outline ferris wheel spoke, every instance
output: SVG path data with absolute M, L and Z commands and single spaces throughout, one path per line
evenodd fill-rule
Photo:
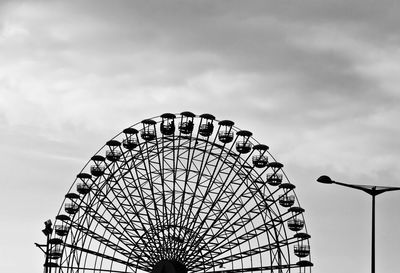
M 135 219 L 139 222 L 144 232 L 144 236 L 140 236 L 141 240 L 146 240 L 152 242 L 152 248 L 148 251 L 154 254 L 154 248 L 157 244 L 156 239 L 159 236 L 152 236 L 155 234 L 150 234 L 149 231 L 154 231 L 157 229 L 151 219 L 155 217 L 157 214 L 151 215 L 150 212 L 152 211 L 153 205 L 152 207 L 153 200 L 146 197 L 143 186 L 147 182 L 142 180 L 146 178 L 146 169 L 139 170 L 141 169 L 137 166 L 134 166 L 140 164 L 141 159 L 132 159 L 134 168 L 124 166 L 121 168 L 126 168 L 125 173 L 129 173 L 131 180 L 130 182 L 125 184 L 125 186 L 128 190 L 128 194 L 133 198 L 133 196 L 137 195 L 137 200 L 133 200 L 136 202 L 131 207 L 136 207 L 140 204 L 141 209 L 136 209 L 135 213 L 136 215 Z M 136 172 L 131 172 L 133 168 Z M 149 245 L 144 246 L 148 249 Z M 140 163 L 136 163 L 137 160 Z
M 289 220 L 294 218 L 301 213 L 293 214 L 288 211 L 268 220 L 263 220 L 263 224 L 246 231 L 242 236 L 236 237 L 236 233 L 242 232 L 241 229 L 244 229 L 249 221 L 250 220 L 245 218 L 257 219 L 257 215 L 254 214 L 249 211 L 243 214 L 247 216 L 241 216 L 234 222 L 230 222 L 231 226 L 237 226 L 239 229 L 233 230 L 226 227 L 221 228 L 211 236 L 209 236 L 209 239 L 205 242 L 208 246 L 211 252 L 217 249 L 229 249 L 233 245 L 239 245 L 249 241 L 256 238 L 262 234 L 268 233 L 270 237 L 275 238 L 275 240 L 279 240 L 277 234 L 274 234 L 273 231 L 277 230 L 279 235 L 285 229 L 284 224 Z M 260 210 L 255 207 L 255 209 L 259 215 L 269 210 L 266 206 Z M 217 239 L 218 239 L 219 244 L 212 244 Z M 223 235 L 221 231 L 225 231 Z M 211 244 L 212 245 L 215 246 L 210 248 Z M 201 251 L 202 247 L 198 249 Z M 233 241 L 236 243 L 231 243 Z
M 189 209 L 195 211 L 194 218 L 187 218 L 188 223 L 192 229 L 195 224 L 196 224 L 203 206 L 205 204 L 206 196 L 210 191 L 210 187 L 213 176 L 217 166 L 220 161 L 223 151 L 219 149 L 217 153 L 213 152 L 214 147 L 222 147 L 216 143 L 216 141 L 218 133 L 217 133 L 212 141 L 208 135 L 205 139 L 200 139 L 196 138 L 195 145 L 192 149 L 200 152 L 201 157 L 200 162 L 200 166 L 196 170 L 198 174 L 193 192 L 193 197 L 190 202 Z M 214 116 L 206 117 L 203 115 L 202 119 L 201 117 L 199 129 L 202 125 L 203 116 L 207 119 L 209 118 L 214 119 Z M 197 195 L 201 196 L 199 201 L 195 202 L 195 196 Z M 202 185 L 207 190 L 200 191 L 199 189 Z M 193 156 L 191 162 L 195 161 Z M 207 122 L 207 126 L 212 123 Z M 194 168 L 198 165 L 193 164 Z M 201 182 L 202 178 L 208 178 L 203 180 Z M 209 166 L 213 166 L 210 169 Z
M 172 138 L 164 136 L 162 139 L 163 156 L 164 162 L 168 167 L 170 171 L 170 175 L 171 177 L 169 182 L 173 186 L 168 186 L 170 191 L 168 198 L 170 198 L 169 209 L 166 201 L 165 205 L 169 213 L 170 211 L 170 216 L 168 222 L 175 226 L 176 226 L 177 220 L 176 221 L 177 215 L 175 209 L 176 191 L 177 183 L 178 157 L 180 150 L 181 144 L 181 138 L 178 137 L 178 142 L 176 145 L 176 137 L 174 131 Z M 177 233 L 177 229 L 173 228 L 172 232 L 168 229 L 168 237 L 174 236 L 173 234 Z M 172 245 L 173 248 L 178 248 L 177 244 L 173 240 Z M 178 257 L 181 255 L 175 251 L 173 255 Z M 163 151 L 167 149 L 167 152 Z M 165 170 L 165 167 L 162 169 Z
M 233 198 L 242 187 L 243 189 L 243 178 L 239 177 L 238 182 L 236 185 L 236 189 L 233 188 L 228 190 L 227 188 L 224 190 L 225 196 L 231 196 L 231 198 L 226 198 L 226 200 L 219 199 L 218 197 L 210 203 L 210 207 L 206 211 L 208 212 L 203 218 L 202 222 L 198 226 L 197 230 L 205 224 L 207 219 L 208 222 L 212 222 L 208 226 L 213 227 L 221 218 L 217 216 L 225 215 L 228 213 L 229 205 L 234 206 L 235 211 L 243 208 L 245 204 L 241 199 L 246 198 L 247 201 L 251 199 L 253 195 L 252 194 L 245 196 L 243 193 L 237 197 L 235 201 L 232 200 Z M 226 180 L 229 179 L 232 184 L 234 179 L 239 172 L 237 170 L 233 178 L 230 178 L 230 172 L 234 170 L 234 168 L 231 168 L 227 176 Z M 192 246 L 191 249 L 196 248 L 199 242 L 191 241 Z M 209 232 L 204 232 L 202 237 L 206 236 Z M 212 213 L 215 215 L 213 219 Z M 218 209 L 215 212 L 215 207 Z M 220 207 L 218 203 L 222 204 Z M 223 182 L 224 185 L 226 181 Z
M 192 140 L 187 141 L 188 148 L 183 150 L 181 155 L 178 154 L 178 158 L 177 162 L 181 162 L 184 172 L 183 185 L 183 189 L 181 192 L 180 202 L 177 206 L 177 215 L 175 224 L 179 225 L 180 224 L 184 223 L 185 218 L 188 213 L 188 208 L 185 209 L 185 206 L 187 198 L 186 196 L 188 192 L 186 191 L 189 186 L 191 180 L 193 180 L 188 178 L 190 178 L 192 165 L 194 165 L 195 151 L 196 151 L 192 145 Z
M 109 239 L 104 238 L 104 236 L 94 232 L 90 230 L 85 227 L 74 224 L 72 224 L 72 228 L 74 228 L 79 231 L 81 235 L 77 234 L 77 238 L 73 241 L 76 246 L 82 239 L 82 235 L 86 235 L 87 236 L 91 239 L 95 240 L 101 244 L 114 250 L 121 255 L 126 257 L 127 258 L 132 257 L 132 256 L 137 259 L 141 259 L 145 256 L 136 253 L 132 253 L 128 250 L 127 249 L 122 247 Z M 130 245 L 125 243 L 126 248 L 127 247 L 131 246 Z M 124 242 L 124 240 L 120 238 L 120 242 Z M 116 237 L 118 237 L 118 234 L 116 234 Z
M 157 226 L 152 229 L 156 234 L 153 236 L 159 238 L 159 242 L 163 244 L 164 248 L 173 249 L 174 247 L 172 246 L 167 234 L 166 233 L 170 232 L 170 228 L 164 228 L 165 224 L 163 224 L 157 215 L 157 212 L 154 213 L 153 219 L 155 218 L 158 222 Z M 152 204 L 157 203 L 157 201 L 165 200 L 163 198 L 163 192 L 161 191 L 156 192 L 152 191 L 151 191 L 147 195 L 147 197 L 145 196 L 147 204 Z M 154 174 L 160 175 L 159 171 L 156 167 L 153 172 L 153 186 L 160 188 L 160 183 L 156 182 L 154 182 L 158 179 L 154 179 Z M 147 209 L 148 211 L 155 210 L 158 208 L 155 206 L 148 206 Z M 152 154 L 151 157 L 156 157 L 156 155 Z M 142 191 L 144 190 L 143 186 L 142 188 L 141 187 Z M 153 164 L 156 164 L 156 160 L 155 163 Z M 152 187 L 151 190 L 153 190 Z M 141 168 L 136 168 L 139 169 Z
M 162 206 L 160 220 L 163 223 L 168 223 L 170 215 L 169 215 L 167 207 L 166 209 L 165 189 L 166 185 L 165 176 L 166 178 L 165 165 L 165 150 L 162 146 L 161 148 L 159 142 L 160 142 L 164 143 L 158 138 L 156 138 L 156 151 L 157 157 L 156 155 L 157 160 L 154 169 L 158 169 L 159 177 L 159 181 L 161 185 L 161 191 L 160 189 L 161 194 Z M 168 230 L 168 236 L 170 235 Z
M 131 269 L 136 268 L 137 268 L 145 271 L 149 269 L 136 263 L 134 263 L 119 259 L 115 257 L 99 252 L 91 250 L 71 244 L 65 244 L 65 247 L 67 247 L 73 250 L 77 251 L 91 255 L 114 262 L 120 264 L 130 267 Z M 96 267 L 96 271 L 98 270 Z M 81 269 L 81 267 L 78 268 Z
M 165 140 L 166 139 L 162 138 L 162 145 L 161 149 L 162 153 L 162 165 L 160 164 L 162 172 L 162 177 L 164 177 L 162 189 L 163 191 L 163 201 L 165 214 L 165 218 L 167 223 L 172 223 L 173 227 L 167 229 L 167 238 L 174 238 L 179 231 L 176 227 L 176 214 L 174 206 L 176 198 L 177 176 L 177 169 L 173 169 L 176 165 L 176 158 L 174 150 L 175 148 L 172 141 L 172 148 L 170 140 L 168 141 L 169 145 L 165 144 Z M 169 245 L 172 250 L 169 258 L 176 257 L 180 257 L 179 248 L 179 243 L 175 240 L 168 240 Z
M 124 270 L 111 269 L 105 268 L 106 269 L 99 268 L 75 266 L 60 266 L 59 268 L 62 270 L 66 270 L 66 272 L 70 272 L 70 270 L 77 270 L 78 273 L 78 270 L 88 272 L 92 272 L 90 271 L 97 272 L 101 272 L 120 273 L 125 273 L 128 271 Z M 134 270 L 133 266 L 132 269 L 133 270 Z
M 301 265 L 295 264 L 287 264 L 283 265 L 278 265 L 254 267 L 242 268 L 238 269 L 220 270 L 216 270 L 212 272 L 219 273 L 235 273 L 250 272 L 267 271 L 285 269 L 289 269 L 302 267 Z
M 89 220 L 95 221 L 98 223 L 106 230 L 111 234 L 117 234 L 119 238 L 120 238 L 125 242 L 132 242 L 130 237 L 126 234 L 126 230 L 121 225 L 128 222 L 128 220 L 118 213 L 118 207 L 111 206 L 112 202 L 108 200 L 109 201 L 101 200 L 103 201 L 99 204 L 104 210 L 103 214 L 107 212 L 108 215 L 113 214 L 118 221 L 117 225 L 112 223 L 102 215 L 99 211 L 99 207 L 93 209 L 92 204 L 87 204 L 81 208 L 85 211 L 85 215 L 82 218 L 80 223 L 84 223 L 86 221 L 91 221 Z M 79 228 L 78 230 L 84 228 L 84 226 L 78 222 L 77 224 Z M 120 231 L 119 226 L 124 231 Z
M 177 171 L 172 171 L 175 164 L 174 162 L 175 158 L 173 151 L 169 146 L 165 144 L 163 138 L 156 140 L 162 142 L 161 147 L 157 150 L 160 179 L 160 191 L 158 194 L 162 195 L 159 198 L 162 204 L 163 213 L 162 225 L 163 227 L 162 232 L 164 240 L 163 243 L 163 248 L 167 248 L 169 249 L 168 253 L 164 259 L 176 259 L 179 255 L 179 247 L 177 244 L 178 238 L 175 234 L 177 233 L 175 225 L 170 225 L 167 223 L 174 223 L 174 213 L 173 208 L 169 206 L 168 202 L 174 205 L 175 190 L 174 192 L 175 180 L 175 172 Z M 169 163 L 168 158 L 170 161 Z
M 115 205 L 115 201 L 110 199 L 111 195 L 110 192 L 104 192 L 100 189 L 96 194 L 97 204 L 97 208 L 93 210 L 94 198 L 91 203 L 86 204 L 86 207 L 82 207 L 85 212 L 85 217 L 82 217 L 81 221 L 88 221 L 89 217 L 98 223 L 111 234 L 127 246 L 142 250 L 148 248 L 148 243 L 142 240 L 135 242 L 132 238 L 141 238 L 137 232 L 140 230 L 137 226 L 132 227 L 132 217 L 133 217 L 132 213 L 128 213 L 126 209 L 127 206 L 120 202 L 118 207 Z M 101 207 L 107 215 L 113 215 L 115 222 L 110 222 L 110 220 L 99 213 Z M 143 252 L 138 256 L 151 259 L 152 251 L 147 252 Z M 112 187 L 109 187 L 109 191 L 111 191 Z M 143 230 L 147 230 L 144 227 Z M 134 236 L 135 232 L 137 236 Z
M 233 255 L 227 256 L 225 257 L 223 252 L 220 253 L 213 257 L 213 262 L 216 264 L 224 264 L 245 258 L 260 254 L 269 252 L 275 249 L 277 249 L 283 244 L 287 245 L 291 245 L 297 243 L 298 239 L 294 237 L 290 238 L 284 238 L 280 239 L 276 238 L 272 243 L 268 244 L 261 245 L 250 250 L 244 250 L 240 252 L 237 252 Z M 238 238 L 236 243 L 233 239 L 230 245 L 221 246 L 220 248 L 222 251 L 226 251 L 230 249 L 235 248 L 248 242 L 250 240 L 243 240 L 243 238 Z M 189 261 L 194 264 L 195 264 L 199 261 L 195 260 Z M 204 255 L 208 255 L 207 251 Z
M 221 215 L 229 215 L 228 219 L 217 219 L 215 220 L 223 223 L 218 230 L 209 239 L 206 244 L 210 243 L 218 237 L 222 240 L 220 241 L 221 245 L 224 241 L 229 241 L 231 235 L 242 231 L 240 230 L 247 226 L 245 225 L 255 219 L 259 218 L 259 216 L 270 210 L 270 207 L 276 203 L 276 200 L 271 202 L 267 205 L 262 206 L 256 203 L 253 207 L 247 208 L 247 205 L 250 200 L 249 198 L 246 203 L 232 202 L 230 207 L 227 208 L 226 212 Z M 257 237 L 260 233 L 265 232 L 265 227 L 274 220 L 270 220 L 270 222 L 266 222 L 266 224 L 261 226 L 255 227 L 251 230 L 247 231 L 244 236 L 250 239 Z M 228 228 L 236 225 L 239 229 L 233 230 Z M 239 195 L 238 199 L 241 197 Z
M 187 200 L 187 188 L 191 179 L 189 180 L 190 172 L 195 154 L 196 141 L 193 142 L 193 139 L 197 139 L 199 135 L 199 131 L 194 138 L 194 126 L 193 119 L 195 115 L 190 112 L 183 112 L 180 119 L 178 142 L 176 153 L 174 152 L 175 164 L 173 169 L 174 173 L 174 190 L 179 186 L 181 195 L 177 199 L 175 191 L 174 192 L 175 204 L 171 205 L 171 210 L 174 211 L 173 226 L 183 226 L 185 214 L 190 213 L 186 210 L 185 212 L 185 200 Z M 180 170 L 182 170 L 182 174 L 177 173 Z M 183 184 L 183 189 L 182 187 L 180 184 Z M 177 179 L 181 177 L 183 179 Z M 182 181 L 184 183 L 179 183 Z
M 275 236 L 269 231 L 278 225 L 272 221 L 266 222 L 266 223 L 248 230 L 243 231 L 245 228 L 240 221 L 236 221 L 238 222 L 232 223 L 232 226 L 237 226 L 237 229 L 227 229 L 223 232 L 216 233 L 209 237 L 205 242 L 208 246 L 210 252 L 214 252 L 220 249 L 229 249 L 233 246 L 241 245 L 250 241 L 258 237 L 267 233 L 270 235 Z M 235 234 L 240 232 L 245 232 L 241 235 L 238 236 Z M 203 250 L 199 247 L 199 251 Z M 212 242 L 217 241 L 217 244 Z
M 127 209 L 124 213 L 130 213 L 133 215 L 130 217 L 131 221 L 132 232 L 136 232 L 137 237 L 143 242 L 143 246 L 140 246 L 142 249 L 145 248 L 151 252 L 152 249 L 149 248 L 149 244 L 144 241 L 144 236 L 148 240 L 155 240 L 150 235 L 150 234 L 146 232 L 146 225 L 147 223 L 147 229 L 150 225 L 151 221 L 149 221 L 145 224 L 140 216 L 139 212 L 136 208 L 135 204 L 134 204 L 132 199 L 135 193 L 137 194 L 141 191 L 135 186 L 133 190 L 126 192 L 125 193 L 124 189 L 132 189 L 130 184 L 135 183 L 135 180 L 132 173 L 129 167 L 127 171 L 130 173 L 130 177 L 131 183 L 126 183 L 128 178 L 124 172 L 124 167 L 121 165 L 119 169 L 120 175 L 124 178 L 119 179 L 121 180 L 123 185 L 116 183 L 118 190 L 122 193 L 116 195 L 120 200 L 120 204 L 126 205 Z M 144 234 L 140 235 L 137 231 L 142 229 Z M 139 193 L 139 198 L 144 204 L 142 196 Z M 133 226 L 134 223 L 140 224 L 139 225 Z M 153 245 L 155 246 L 156 244 L 154 241 Z M 150 217 L 147 218 L 150 220 Z
M 186 146 L 185 144 L 189 142 L 187 138 L 182 137 L 181 131 L 178 137 L 172 140 L 177 139 L 177 145 L 174 140 L 172 144 L 173 145 L 171 153 L 172 155 L 173 163 L 171 167 L 173 173 L 173 177 L 172 184 L 173 182 L 172 201 L 170 207 L 172 214 L 172 223 L 177 226 L 179 214 L 181 206 L 176 204 L 176 194 L 177 192 L 176 188 L 178 187 L 180 188 L 180 192 L 184 192 L 184 189 L 181 188 L 178 182 L 178 178 L 181 174 L 178 173 L 178 170 L 185 170 L 185 164 L 181 160 L 181 154 L 185 153 L 186 149 L 182 148 Z M 188 153 L 191 149 L 187 149 Z M 182 124 L 182 119 L 181 122 Z
M 219 197 L 220 197 L 222 192 L 226 193 L 226 189 L 224 187 L 227 182 L 231 179 L 233 180 L 235 177 L 238 171 L 234 173 L 234 168 L 229 168 L 226 174 L 225 173 L 226 178 L 218 184 L 216 179 L 214 179 L 214 183 L 209 183 L 209 184 L 206 191 L 205 192 L 205 196 L 208 196 L 212 192 L 211 185 L 215 185 L 220 186 L 217 188 L 218 192 L 215 197 L 211 203 L 210 207 L 206 210 L 207 214 L 203 217 L 203 219 L 197 226 L 197 230 L 200 230 L 203 226 L 210 213 L 214 212 L 214 208 L 218 203 L 218 201 L 221 201 Z M 232 167 L 236 163 L 239 157 L 237 154 L 234 159 Z M 199 214 L 201 210 L 199 208 L 198 212 Z M 220 174 L 222 172 L 221 168 L 220 170 Z M 238 167 L 242 169 L 242 166 Z M 231 175 L 233 172 L 234 174 L 233 176 Z M 203 198 L 204 201 L 207 198 Z M 205 204 L 205 202 L 202 203 Z M 224 162 L 225 163 L 228 161 Z M 240 188 L 240 183 L 239 186 Z
M 201 171 L 202 173 L 198 175 L 196 186 L 196 193 L 197 191 L 199 196 L 198 200 L 195 204 L 193 198 L 192 200 L 190 210 L 194 211 L 194 215 L 192 219 L 189 218 L 190 228 L 194 230 L 194 233 L 198 233 L 203 227 L 200 215 L 204 219 L 205 217 L 203 216 L 205 211 L 209 212 L 214 202 L 210 200 L 207 197 L 212 191 L 209 186 L 212 176 L 214 170 L 209 168 L 209 166 L 214 166 L 215 162 L 218 164 L 220 154 L 215 157 L 215 155 L 207 157 L 207 164 L 205 164 Z M 200 177 L 205 177 L 204 181 L 200 181 Z M 203 190 L 198 190 L 200 186 L 203 187 Z M 195 229 L 195 227 L 197 224 L 199 228 Z M 210 151 L 208 155 L 212 154 Z
M 119 226 L 125 232 L 129 226 L 132 220 L 131 216 L 126 210 L 124 204 L 119 202 L 114 195 L 114 199 L 110 199 L 111 195 L 110 193 L 104 193 L 100 191 L 100 192 L 95 193 L 98 201 L 96 209 L 92 207 L 96 204 L 92 202 L 90 203 L 86 203 L 86 207 L 82 207 L 85 212 L 85 217 L 90 216 L 99 223 L 103 224 L 106 230 L 112 230 L 112 234 Z M 107 215 L 111 215 L 116 218 L 114 223 L 110 223 L 109 219 L 105 219 L 99 212 L 102 208 Z M 124 232 L 120 232 L 120 235 L 128 240 L 131 238 L 124 234 Z M 119 205 L 117 206 L 115 201 L 116 199 Z M 86 220 L 86 217 L 81 219 Z
M 72 227 L 79 233 L 76 236 L 75 243 L 78 243 L 83 234 L 90 238 L 94 239 L 107 247 L 109 247 L 124 256 L 128 258 L 132 257 L 138 260 L 142 260 L 146 258 L 150 260 L 153 258 L 147 252 L 143 251 L 148 247 L 143 240 L 141 241 L 133 241 L 131 237 L 127 237 L 127 235 L 134 236 L 127 230 L 121 231 L 114 226 L 105 218 L 94 210 L 87 210 L 87 216 L 91 216 L 91 218 L 95 221 L 106 231 L 113 237 L 113 241 L 105 237 L 104 234 L 100 234 L 93 231 L 84 226 L 72 222 Z M 121 243 L 117 245 L 114 241 Z M 120 246 L 122 243 L 125 247 Z M 82 242 L 83 244 L 86 242 Z
M 191 190 L 191 194 L 192 196 L 188 205 L 188 210 L 193 211 L 191 210 L 196 211 L 194 207 L 194 204 L 196 200 L 196 195 L 200 184 L 205 183 L 205 181 L 201 181 L 201 178 L 204 177 L 204 171 L 208 162 L 209 156 L 209 154 L 203 152 L 199 154 L 200 160 L 200 166 L 198 166 L 198 173 L 196 181 L 192 184 L 194 184 L 192 189 Z M 191 225 L 196 222 L 198 216 L 198 212 L 195 216 L 195 219 L 191 219 L 188 217 L 185 218 L 183 222 L 184 222 L 184 225 Z M 208 142 L 205 142 L 204 152 L 207 148 Z M 194 161 L 194 158 L 192 158 L 192 161 Z
M 146 147 L 145 151 L 141 150 L 142 160 L 147 163 L 143 164 L 143 165 L 145 173 L 145 178 L 149 184 L 149 187 L 153 200 L 155 200 L 155 196 L 153 187 L 152 183 L 155 183 L 152 179 L 152 175 L 151 168 L 152 164 L 151 161 L 154 156 L 155 158 L 155 154 L 150 154 L 151 151 L 149 149 L 149 145 L 147 142 L 145 143 Z M 153 207 L 155 215 L 153 219 L 155 222 L 157 226 L 161 226 L 159 211 L 156 202 L 152 202 Z M 147 155 L 146 159 L 143 154 L 144 154 L 144 151 Z M 155 149 L 154 147 L 151 148 Z
M 239 246 L 249 242 L 254 239 L 262 235 L 267 233 L 271 236 L 276 236 L 270 232 L 277 226 L 276 221 L 278 219 L 272 219 L 268 222 L 262 225 L 258 226 L 247 227 L 248 224 L 251 223 L 250 218 L 255 219 L 259 218 L 261 213 L 265 212 L 268 209 L 264 208 L 260 210 L 261 209 L 254 207 L 253 212 L 249 211 L 245 211 L 242 215 L 237 218 L 235 222 L 231 222 L 230 219 L 219 219 L 220 222 L 230 223 L 230 227 L 223 226 L 222 228 L 215 229 L 215 231 L 209 233 L 211 234 L 203 236 L 203 244 L 201 245 L 198 244 L 190 249 L 197 249 L 197 252 L 203 255 L 214 253 L 219 249 L 229 249 L 233 246 Z M 202 252 L 204 246 L 207 246 L 209 250 L 206 252 Z M 243 235 L 237 236 L 238 233 L 243 233 Z M 236 229 L 233 227 L 237 227 Z

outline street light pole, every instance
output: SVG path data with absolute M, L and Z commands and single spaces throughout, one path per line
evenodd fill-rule
M 372 196 L 372 226 L 371 259 L 371 273 L 375 273 L 375 197 L 380 194 L 389 191 L 393 191 L 400 190 L 400 187 L 375 186 L 367 185 L 360 185 L 348 184 L 332 180 L 329 176 L 323 175 L 316 180 L 321 183 L 328 184 L 336 184 L 342 186 L 351 188 L 361 190 L 367 193 Z
M 373 194 L 372 197 L 372 233 L 371 252 L 371 272 L 374 273 L 375 273 L 375 196 L 377 196 Z M 375 191 L 375 186 L 374 189 Z

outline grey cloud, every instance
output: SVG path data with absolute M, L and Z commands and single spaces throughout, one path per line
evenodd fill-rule
M 181 74 L 186 72 L 188 77 L 214 69 L 223 69 L 232 73 L 253 73 L 262 74 L 280 71 L 280 75 L 298 81 L 294 84 L 310 86 L 314 89 L 327 89 L 335 91 L 339 89 L 359 89 L 374 88 L 374 83 L 370 82 L 366 84 L 367 79 L 353 70 L 354 60 L 340 53 L 308 51 L 298 47 L 290 41 L 292 36 L 298 36 L 307 31 L 307 24 L 295 18 L 307 18 L 302 12 L 305 8 L 293 15 L 295 7 L 282 5 L 269 9 L 267 5 L 256 2 L 255 6 L 245 5 L 239 7 L 237 2 L 233 9 L 225 8 L 213 3 L 207 5 L 183 4 L 179 1 L 174 4 L 161 4 L 157 2 L 143 3 L 130 3 L 123 9 L 105 2 L 96 5 L 92 2 L 84 2 L 82 6 L 67 5 L 58 3 L 59 20 L 54 16 L 50 17 L 53 21 L 50 28 L 44 20 L 31 30 L 36 35 L 31 37 L 30 51 L 25 55 L 36 56 L 36 62 L 45 63 L 51 59 L 52 65 L 63 66 L 72 69 L 81 69 L 85 73 L 95 73 L 101 75 L 136 75 L 142 70 L 154 73 L 154 79 L 161 79 L 163 75 L 157 71 L 166 71 L 169 79 L 176 74 L 185 79 Z M 65 40 L 50 33 L 58 33 L 62 38 L 64 30 L 67 34 Z M 47 41 L 43 44 L 34 40 Z M 323 11 L 317 11 L 315 18 Z M 36 26 L 33 20 L 30 25 Z
M 33 177 L 14 178 L 11 172 L 4 177 L 14 182 L 13 190 L 30 183 L 33 194 L 25 192 L 23 197 L 35 198 L 53 192 L 51 204 L 57 206 L 70 180 L 91 155 L 108 139 L 132 123 L 166 112 L 190 110 L 197 114 L 210 112 L 220 119 L 232 119 L 239 128 L 251 130 L 256 139 L 270 146 L 272 154 L 287 165 L 289 176 L 299 183 L 299 192 L 312 216 L 314 244 L 321 257 L 327 255 L 326 244 L 337 250 L 339 241 L 332 233 L 344 225 L 335 223 L 353 220 L 327 204 L 322 196 L 334 196 L 333 190 L 328 194 L 311 182 L 324 171 L 353 182 L 360 181 L 395 184 L 397 173 L 399 129 L 397 125 L 399 96 L 396 87 L 396 70 L 371 76 L 368 69 L 396 63 L 398 58 L 398 6 L 388 1 L 124 1 L 118 3 L 109 1 L 20 1 L 1 6 L 0 71 L 0 118 L 3 155 L 7 169 L 21 170 L 20 165 L 28 165 Z M 332 215 L 333 226 L 326 229 L 318 220 Z M 324 259 L 318 267 L 329 269 L 330 260 Z M 351 257 L 362 262 L 362 256 L 352 252 Z M 342 248 L 344 254 L 336 253 L 342 259 L 350 254 Z M 352 202 L 344 202 L 340 207 L 352 206 Z M 25 143 L 33 146 L 24 151 Z M 29 235 L 41 232 L 39 227 Z M 348 272 L 356 270 L 349 265 Z M 43 211 L 39 216 L 47 217 Z
M 238 1 L 228 8 L 212 1 L 205 4 L 174 2 L 170 3 L 148 2 L 130 2 L 122 7 L 106 2 L 83 1 L 79 6 L 61 2 L 34 4 L 24 10 L 24 19 L 30 36 L 25 38 L 26 43 L 10 52 L 18 52 L 6 57 L 9 63 L 17 61 L 44 84 L 49 80 L 53 82 L 49 87 L 56 91 L 69 93 L 94 87 L 105 99 L 110 91 L 126 94 L 127 89 L 136 88 L 134 96 L 131 90 L 131 98 L 140 98 L 152 87 L 158 89 L 168 86 L 177 91 L 210 74 L 253 80 L 253 84 L 242 87 L 247 89 L 226 91 L 233 97 L 240 97 L 250 102 L 259 98 L 273 100 L 287 111 L 282 112 L 282 120 L 293 113 L 302 113 L 295 118 L 312 118 L 316 123 L 344 119 L 348 116 L 369 114 L 384 105 L 396 101 L 386 94 L 378 94 L 379 84 L 354 68 L 359 63 L 350 52 L 317 48 L 313 45 L 297 44 L 295 37 L 308 37 L 307 29 L 314 29 L 309 25 L 315 22 L 323 32 L 323 19 L 338 25 L 338 29 L 345 27 L 347 21 L 350 26 L 360 24 L 359 19 L 366 18 L 369 10 L 360 9 L 356 15 L 342 12 L 345 8 L 342 2 L 324 5 L 306 2 L 301 10 L 296 4 L 282 3 L 278 5 L 269 5 L 257 0 L 253 5 L 244 5 Z M 260 111 L 276 110 L 260 104 Z M 79 81 L 81 86 L 70 84 Z

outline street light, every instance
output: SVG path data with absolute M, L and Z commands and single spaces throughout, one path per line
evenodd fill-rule
M 317 179 L 318 182 L 326 184 L 335 184 L 346 187 L 357 189 L 365 192 L 372 196 L 372 231 L 371 254 L 371 273 L 375 273 L 375 196 L 388 191 L 393 191 L 400 190 L 400 187 L 377 186 L 365 185 L 360 185 L 348 184 L 332 180 L 329 176 L 323 175 Z
M 46 228 L 41 231 L 47 236 L 49 236 L 52 232 L 53 231 L 52 224 L 51 220 L 48 220 L 44 222 L 45 226 L 45 227 Z
M 51 220 L 44 221 L 45 227 L 42 231 L 43 233 L 46 237 L 46 245 L 35 243 L 36 246 L 42 250 L 45 255 L 45 263 L 44 265 L 45 269 L 44 273 L 51 272 L 51 271 L 50 267 L 54 265 L 54 263 L 50 262 L 49 261 L 49 255 L 50 247 L 49 245 L 51 233 L 53 232 L 53 229 Z M 45 246 L 45 251 L 44 249 Z

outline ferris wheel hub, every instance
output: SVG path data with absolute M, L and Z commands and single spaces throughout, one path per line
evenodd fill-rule
M 163 260 L 156 263 L 151 272 L 152 273 L 187 273 L 187 270 L 185 265 L 178 261 L 174 260 Z

